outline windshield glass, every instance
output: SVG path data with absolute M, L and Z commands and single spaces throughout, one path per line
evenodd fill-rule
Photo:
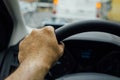
M 52 24 L 52 25 L 57 24 L 62 25 L 76 21 L 91 20 L 101 19 L 104 20 L 108 20 L 116 22 L 120 22 L 120 14 L 119 16 L 120 10 L 120 0 L 19 0 L 21 12 L 24 18 L 26 25 L 27 25 L 31 27 L 41 27 L 45 25 Z

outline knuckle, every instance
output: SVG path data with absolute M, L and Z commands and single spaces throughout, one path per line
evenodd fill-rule
M 34 28 L 31 33 L 31 35 L 35 35 L 37 32 L 36 28 L 35 30 Z
M 43 33 L 47 35 L 53 35 L 54 33 L 54 28 L 50 26 L 46 26 L 43 30 Z
M 47 31 L 51 32 L 55 30 L 54 29 L 52 26 L 47 26 L 43 29 L 46 31 Z

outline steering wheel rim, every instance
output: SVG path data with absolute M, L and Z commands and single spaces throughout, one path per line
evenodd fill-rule
M 101 20 L 87 20 L 89 21 L 84 21 L 72 23 L 61 27 L 55 30 L 56 35 L 58 42 L 63 40 L 68 37 L 75 34 L 79 33 L 92 31 L 105 32 L 110 33 L 115 35 L 120 36 L 120 24 L 111 22 L 109 21 L 107 21 L 103 20 L 105 21 Z
M 78 73 L 74 74 L 66 75 L 57 79 L 58 80 L 120 80 L 120 78 L 110 75 L 98 73 Z
M 105 32 L 110 33 L 115 35 L 120 36 L 120 24 L 111 22 L 110 21 L 96 20 L 91 20 L 87 21 L 84 21 L 78 22 L 63 26 L 55 30 L 56 36 L 59 43 L 61 41 L 68 37 L 78 33 L 87 32 L 92 31 Z M 119 80 L 120 78 L 116 79 L 118 77 L 111 77 L 111 75 L 107 76 L 105 76 L 112 79 L 113 80 Z M 100 80 L 101 80 L 101 78 L 102 78 L 104 77 L 98 74 L 98 76 L 97 74 L 98 78 L 100 78 Z M 72 80 L 70 79 L 62 79 L 64 78 L 63 76 L 61 80 Z M 90 78 L 83 78 L 85 79 L 80 79 L 83 80 L 87 80 Z M 70 78 L 72 76 L 73 77 L 77 76 L 75 75 L 71 76 L 73 75 L 69 76 Z M 94 78 L 96 79 L 93 80 L 99 80 L 99 79 Z M 92 74 L 91 77 L 93 76 Z

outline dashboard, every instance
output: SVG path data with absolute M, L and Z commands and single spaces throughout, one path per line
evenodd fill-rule
M 62 76 L 77 73 L 85 73 L 90 72 L 110 74 L 110 75 L 119 76 L 120 78 L 120 48 L 119 43 L 115 41 L 116 40 L 119 41 L 119 39 L 118 38 L 114 38 L 114 40 L 113 40 L 110 38 L 112 41 L 107 41 L 108 37 L 100 37 L 106 39 L 107 38 L 106 40 L 100 39 L 99 40 L 99 41 L 97 40 L 98 38 L 96 40 L 91 38 L 88 39 L 88 37 L 85 39 L 82 38 L 82 39 L 77 36 L 73 38 L 66 39 L 63 41 L 65 45 L 64 55 L 56 62 L 48 73 L 46 77 L 46 80 L 53 80 L 57 78 L 62 77 Z M 12 73 L 19 65 L 18 58 L 19 44 L 16 45 L 11 47 L 7 50 L 7 54 L 4 60 L 5 60 L 4 62 L 3 69 L 0 70 L 4 70 L 0 72 L 5 72 L 10 71 L 8 72 L 9 74 Z M 7 73 L 4 77 L 8 75 Z M 116 44 L 118 43 L 118 45 Z M 8 63 L 9 61 L 9 65 Z M 85 35 L 84 36 L 85 38 Z
M 61 56 L 61 59 L 57 62 L 56 63 L 53 67 L 48 74 L 48 76 L 54 78 L 58 78 L 64 75 L 76 73 L 93 72 L 102 73 L 118 76 L 120 76 L 120 48 L 119 46 L 112 43 L 99 41 L 87 40 L 70 39 L 66 40 L 64 40 L 65 48 L 64 54 L 62 58 Z

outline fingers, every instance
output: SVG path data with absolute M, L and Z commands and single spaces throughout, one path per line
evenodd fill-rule
M 57 44 L 59 48 L 59 53 L 57 54 L 61 57 L 62 56 L 64 52 L 64 48 L 65 46 L 63 42 L 60 42 L 60 44 L 58 43 L 55 33 L 55 29 L 51 26 L 47 26 L 41 29 L 39 29 L 39 31 L 43 31 L 45 35 L 46 34 L 49 36 L 53 37 L 54 43 L 55 44 Z
M 49 34 L 49 33 L 53 33 L 54 32 L 54 28 L 52 26 L 46 26 L 47 27 L 41 28 L 41 29 L 37 29 L 38 32 L 44 32 L 44 33 L 48 33 Z M 36 29 L 35 30 L 36 30 Z
M 52 31 L 54 31 L 54 27 L 50 26 L 47 26 L 43 28 L 43 30 L 48 31 L 54 32 Z
M 45 27 L 41 30 L 45 33 L 43 34 L 47 34 L 48 36 L 55 37 L 55 31 L 53 27 L 51 26 L 47 26 Z
M 17 57 L 19 57 L 19 61 L 22 62 L 27 56 L 28 58 L 30 54 L 35 56 L 35 52 L 38 57 L 38 54 L 37 53 L 42 51 L 43 52 L 47 52 L 45 51 L 50 52 L 48 51 L 53 52 L 50 54 L 54 54 L 51 56 L 55 56 L 57 54 L 56 58 L 60 58 L 63 54 L 64 52 L 64 48 L 65 46 L 63 42 L 59 42 L 61 43 L 59 44 L 56 37 L 54 28 L 50 26 L 45 27 L 40 29 L 35 29 L 20 42 L 19 49 L 20 53 L 18 54 L 21 54 Z M 46 55 L 40 54 L 43 56 L 48 56 Z
M 52 34 L 55 39 L 57 43 L 58 43 L 55 33 L 55 31 L 53 27 L 51 26 L 46 26 L 44 29 L 45 31 L 51 33 L 51 36 Z M 63 48 L 65 47 L 64 43 L 62 41 L 58 44 L 60 48 L 60 51 L 63 52 Z
M 47 35 L 47 37 L 51 37 L 51 39 L 53 39 L 55 43 L 55 44 L 59 44 L 58 43 L 56 36 L 54 27 L 50 26 L 47 26 L 41 29 L 39 29 L 40 32 L 44 32 L 42 33 Z
M 63 55 L 65 46 L 63 42 L 60 42 L 59 46 L 60 54 L 59 53 L 60 57 Z

